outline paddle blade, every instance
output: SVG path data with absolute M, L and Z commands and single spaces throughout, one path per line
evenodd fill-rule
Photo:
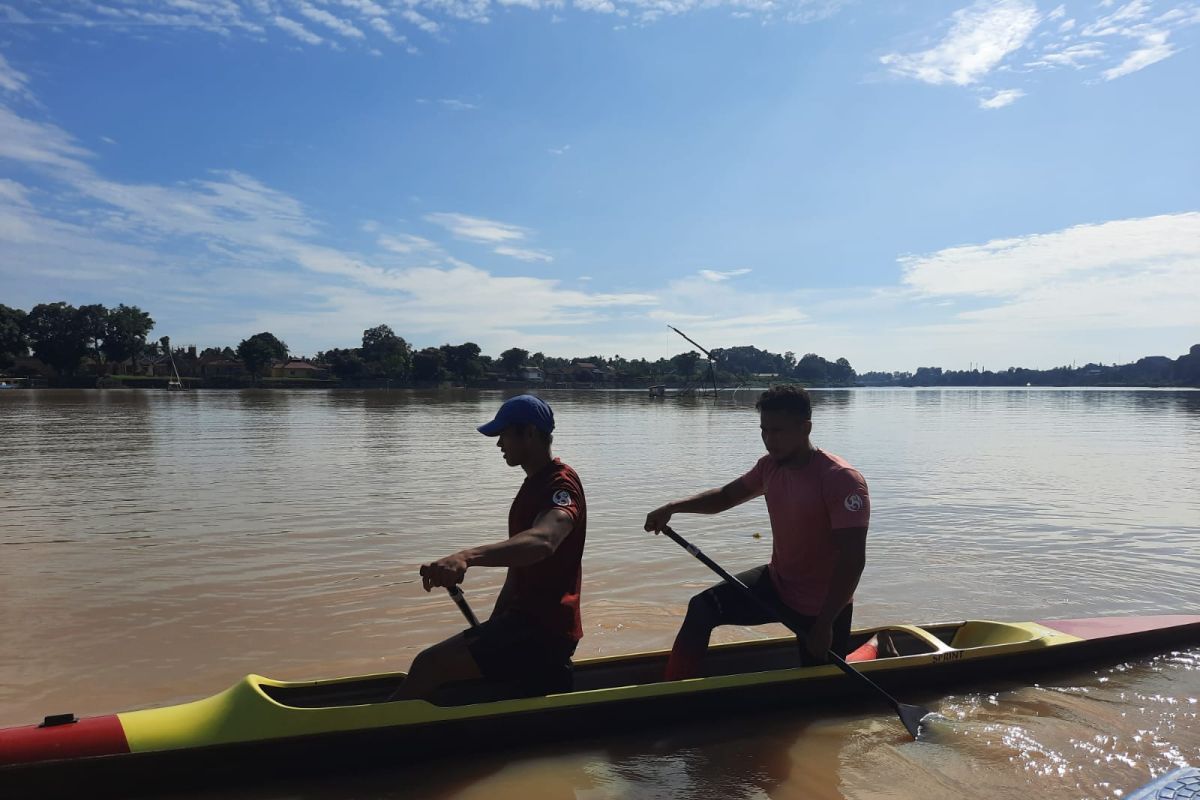
M 922 721 L 932 713 L 927 709 L 923 707 L 908 704 L 898 703 L 897 710 L 900 718 L 905 727 L 914 739 L 919 739 L 922 725 Z

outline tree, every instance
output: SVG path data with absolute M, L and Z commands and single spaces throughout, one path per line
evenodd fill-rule
M 86 349 L 92 356 L 97 374 L 103 372 L 103 359 L 101 351 L 101 347 L 105 334 L 105 327 L 108 314 L 108 310 L 103 304 L 90 304 L 79 307 L 76 312 L 77 318 L 77 325 L 84 339 Z
M 154 322 L 150 315 L 137 307 L 121 304 L 109 311 L 105 320 L 101 350 L 110 363 L 123 361 L 140 356 L 146 349 L 148 333 L 154 328 Z
M 484 370 L 480 360 L 481 348 L 471 341 L 460 345 L 444 345 L 440 348 L 444 356 L 445 367 L 453 376 L 465 381 L 482 377 Z
M 828 368 L 832 365 L 825 358 L 813 353 L 808 353 L 800 359 L 795 368 L 795 377 L 802 382 L 809 384 L 824 384 L 829 382 L 829 375 Z
M 529 357 L 529 363 L 538 368 L 542 368 L 546 360 L 546 356 L 540 351 Z
M 447 379 L 448 374 L 445 368 L 445 355 L 442 348 L 428 347 L 414 354 L 413 375 L 417 380 L 442 382 Z
M 286 344 L 268 332 L 261 332 L 241 341 L 237 348 L 237 355 L 244 363 L 248 371 L 254 376 L 260 376 L 273 359 L 287 359 L 288 351 Z
M 505 375 L 515 375 L 521 367 L 525 365 L 529 356 L 528 351 L 518 348 L 511 348 L 501 353 L 499 363 L 501 369 Z
M 325 363 L 333 374 L 340 379 L 344 380 L 361 378 L 367 374 L 368 368 L 358 349 L 350 349 L 337 348 L 318 354 L 317 360 Z
M 395 334 L 388 325 L 380 325 L 363 332 L 361 358 L 372 373 L 392 379 L 405 379 L 412 373 L 412 350 L 406 341 Z
M 63 301 L 49 304 L 39 304 L 30 311 L 25 321 L 25 333 L 35 356 L 61 374 L 72 375 L 78 367 L 80 361 L 87 351 L 87 335 L 80 325 L 79 310 Z
M 689 351 L 672 357 L 670 361 L 677 374 L 681 375 L 686 379 L 691 379 L 695 372 L 696 366 L 701 357 L 699 353 L 694 351 Z
M 7 367 L 12 365 L 16 358 L 25 357 L 28 352 L 28 340 L 25 333 L 25 322 L 27 315 L 23 310 L 10 307 L 0 304 L 0 367 Z

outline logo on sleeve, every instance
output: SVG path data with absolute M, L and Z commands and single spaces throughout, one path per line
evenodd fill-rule
M 568 491 L 564 490 L 560 490 L 555 492 L 552 498 L 553 503 L 559 506 L 568 506 L 572 504 L 572 498 Z
M 851 494 L 846 497 L 844 501 L 844 507 L 851 512 L 857 512 L 862 510 L 864 503 L 863 498 L 857 494 Z

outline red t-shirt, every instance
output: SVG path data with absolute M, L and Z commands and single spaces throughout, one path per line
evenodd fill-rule
M 755 495 L 765 495 L 773 533 L 773 550 L 769 571 L 776 591 L 786 604 L 799 613 L 812 616 L 820 612 L 827 594 L 837 554 L 833 533 L 840 529 L 869 527 L 870 501 L 866 482 L 858 471 L 838 456 L 817 450 L 803 467 L 796 469 L 778 465 L 769 455 L 761 458 L 750 472 L 741 478 L 743 485 Z
M 568 514 L 573 522 L 573 529 L 550 557 L 529 566 L 509 568 L 510 590 L 503 606 L 496 609 L 495 613 L 514 611 L 529 616 L 550 633 L 579 641 L 582 637 L 580 602 L 582 567 L 581 562 L 586 535 L 586 503 L 582 486 L 577 473 L 559 459 L 555 459 L 538 472 L 526 478 L 510 509 L 508 523 L 510 537 L 529 529 L 543 512 L 557 508 Z

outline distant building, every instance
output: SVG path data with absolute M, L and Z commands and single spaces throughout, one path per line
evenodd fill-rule
M 545 374 L 543 370 L 534 366 L 522 366 L 519 371 L 519 375 L 522 380 L 533 382 L 543 382 L 545 379 Z
M 325 379 L 329 377 L 327 371 L 309 362 L 297 359 L 284 362 L 279 362 L 272 365 L 271 370 L 271 378 L 294 378 Z

